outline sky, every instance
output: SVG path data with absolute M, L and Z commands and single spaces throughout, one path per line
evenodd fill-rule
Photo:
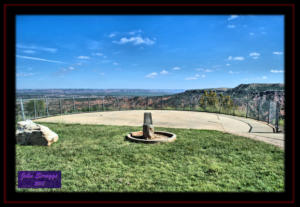
M 195 89 L 227 87 L 231 88 L 243 83 L 284 83 L 284 15 L 241 15 L 233 14 L 231 15 L 74 15 L 16 15 L 16 89 L 78 88 L 109 89 Z

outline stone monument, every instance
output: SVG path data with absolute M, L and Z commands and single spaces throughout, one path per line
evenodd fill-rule
M 127 139 L 128 139 L 132 141 L 148 143 L 167 142 L 171 142 L 175 141 L 176 137 L 176 135 L 172 133 L 168 132 L 158 131 L 154 131 L 154 128 L 152 120 L 152 116 L 151 112 L 145 112 L 144 115 L 143 131 L 131 132 L 131 133 L 127 135 Z
M 155 137 L 154 130 L 154 128 L 152 120 L 152 114 L 149 112 L 145 112 L 144 115 L 143 133 L 143 136 L 148 139 L 151 139 Z

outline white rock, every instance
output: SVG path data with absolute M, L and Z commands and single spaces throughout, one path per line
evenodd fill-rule
M 31 121 L 32 120 L 27 120 L 25 121 L 21 121 L 17 123 L 16 139 L 17 143 L 17 144 L 26 145 L 44 145 L 49 146 L 54 142 L 58 141 L 58 135 L 47 127 L 42 125 L 37 124 Z

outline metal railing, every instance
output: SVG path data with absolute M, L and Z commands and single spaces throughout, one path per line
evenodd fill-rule
M 210 112 L 250 118 L 266 122 L 274 127 L 276 132 L 283 131 L 284 117 L 284 96 L 270 96 L 263 94 L 251 94 L 244 98 L 232 98 L 229 96 L 223 96 L 209 97 L 202 95 L 196 95 L 181 97 L 179 95 L 161 96 L 138 96 L 134 97 L 130 96 L 114 96 L 84 97 L 50 98 L 24 99 L 20 98 L 16 100 L 16 120 L 34 119 L 58 115 L 64 115 L 77 113 L 90 112 L 132 110 L 174 110 L 189 111 Z

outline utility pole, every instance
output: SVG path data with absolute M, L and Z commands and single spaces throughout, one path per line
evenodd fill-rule
M 260 108 L 260 96 L 259 98 L 257 107 L 258 115 L 257 119 L 259 120 Z
M 232 101 L 233 105 L 232 103 L 233 109 L 233 116 L 235 116 L 235 110 L 234 99 L 232 99 Z
M 271 101 L 269 100 L 268 114 L 268 123 L 269 125 L 270 115 L 270 109 Z
M 105 96 L 103 96 L 102 99 L 102 111 L 104 111 L 104 102 Z
M 36 99 L 34 99 L 34 110 L 35 114 L 34 117 L 36 120 L 37 115 L 36 104 Z
M 48 100 L 45 96 L 46 108 L 46 116 L 48 117 L 49 116 L 48 105 Z
M 247 101 L 246 112 L 246 118 L 248 118 L 248 114 L 249 100 L 249 94 L 247 94 L 247 99 L 246 103 Z
M 146 108 L 148 111 L 148 95 L 146 98 Z
M 100 106 L 99 97 L 97 98 L 98 106 L 98 111 L 100 111 Z
M 24 112 L 23 101 L 21 97 L 20 102 L 21 109 L 22 117 L 23 121 L 25 121 L 25 116 Z
M 220 96 L 219 98 L 219 113 L 220 115 L 222 105 L 221 98 Z
M 77 111 L 76 110 L 75 103 L 75 99 L 73 95 L 73 112 Z
M 280 106 L 278 101 L 276 104 L 276 118 L 275 123 L 276 133 L 279 132 L 279 118 Z
M 61 97 L 59 100 L 60 109 L 60 113 L 62 116 L 62 108 Z

